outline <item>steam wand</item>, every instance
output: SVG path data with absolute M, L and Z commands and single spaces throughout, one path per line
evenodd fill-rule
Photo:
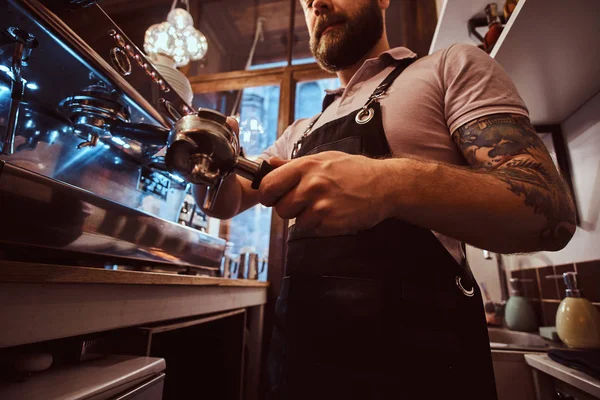
M 24 95 L 25 87 L 25 81 L 22 76 L 22 68 L 26 65 L 33 48 L 37 47 L 38 43 L 34 36 L 24 31 L 14 27 L 10 27 L 7 31 L 9 35 L 13 40 L 15 44 L 12 60 L 12 66 L 11 70 L 12 74 L 11 87 L 11 100 L 5 138 L 2 150 L 2 154 L 10 155 L 14 153 L 14 145 L 21 101 Z

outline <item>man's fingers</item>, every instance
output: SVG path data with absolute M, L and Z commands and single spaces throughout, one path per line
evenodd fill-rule
M 277 213 L 281 218 L 286 219 L 290 219 L 294 218 L 301 213 L 306 206 L 307 202 L 305 197 L 300 192 L 299 188 L 300 187 L 296 186 L 278 200 L 274 207 Z
M 268 163 L 272 166 L 276 168 L 284 165 L 290 162 L 292 160 L 284 160 L 278 157 L 271 157 L 268 161 Z
M 236 134 L 237 135 L 239 135 L 239 126 L 238 122 L 235 118 L 231 117 L 227 117 L 227 121 L 226 119 L 227 124 L 231 127 Z
M 268 207 L 275 205 L 279 200 L 282 197 L 299 184 L 302 176 L 302 172 L 298 167 L 298 163 L 288 163 L 279 167 L 265 176 L 262 181 L 259 189 L 260 195 L 260 202 L 264 205 Z

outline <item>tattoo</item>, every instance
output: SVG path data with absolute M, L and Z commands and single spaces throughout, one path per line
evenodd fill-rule
M 527 118 L 505 114 L 500 114 L 481 118 L 461 127 L 454 136 L 455 141 L 471 165 L 491 168 L 503 163 L 510 157 L 525 154 L 529 154 L 540 147 L 545 148 Z
M 510 191 L 524 199 L 524 204 L 533 209 L 534 213 L 544 216 L 547 223 L 541 235 L 542 246 L 551 249 L 563 248 L 575 231 L 575 215 L 574 206 L 568 187 L 555 166 L 545 146 L 526 117 L 507 114 L 499 114 L 484 117 L 462 126 L 453 135 L 455 142 L 471 166 L 485 171 L 505 183 Z

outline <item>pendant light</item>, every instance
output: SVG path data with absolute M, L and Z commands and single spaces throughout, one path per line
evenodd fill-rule
M 194 27 L 194 22 L 189 10 L 189 0 L 174 0 L 170 11 L 167 16 L 167 20 L 161 23 L 152 25 L 146 30 L 144 44 L 144 50 L 149 56 L 156 55 L 163 55 L 172 58 L 176 67 L 181 67 L 187 65 L 190 61 L 202 59 L 206 55 L 208 48 L 206 37 L 200 31 Z M 179 7 L 180 3 L 184 8 Z

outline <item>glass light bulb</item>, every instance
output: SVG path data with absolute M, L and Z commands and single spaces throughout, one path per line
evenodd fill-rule
M 194 29 L 189 35 L 186 39 L 186 46 L 192 60 L 199 60 L 203 58 L 206 54 L 208 49 L 208 45 L 206 37 L 198 30 Z
M 167 22 L 153 25 L 146 31 L 144 43 L 144 50 L 149 54 L 156 54 L 161 53 L 167 55 L 169 55 L 173 46 L 174 36 L 175 30 L 173 30 L 171 24 Z
M 193 23 L 193 19 L 187 10 L 176 8 L 170 12 L 165 22 L 153 25 L 146 31 L 144 45 L 144 49 L 149 55 L 154 54 L 163 54 L 173 58 L 176 67 L 186 66 L 190 60 L 200 60 L 207 54 L 208 44 L 206 38 L 200 31 L 194 28 Z
M 167 21 L 172 24 L 175 28 L 179 30 L 183 30 L 188 27 L 193 27 L 193 19 L 191 15 L 187 10 L 179 8 L 175 8 L 169 12 L 167 17 Z

